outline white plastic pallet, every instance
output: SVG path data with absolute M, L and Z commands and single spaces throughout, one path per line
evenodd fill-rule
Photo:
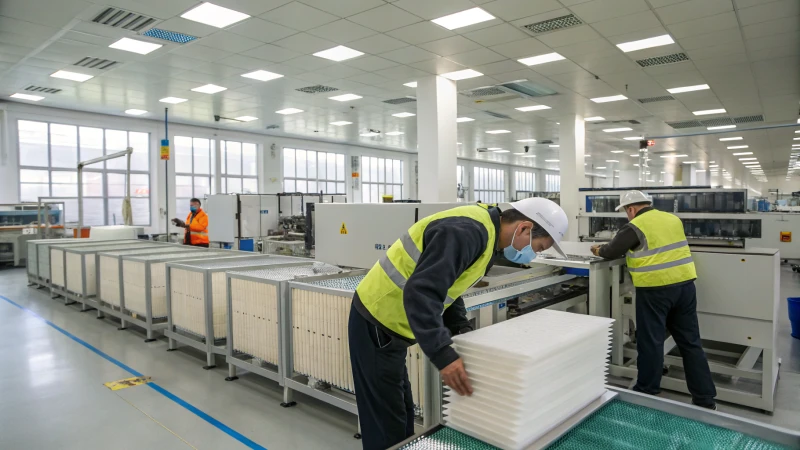
M 464 361 L 474 392 L 472 396 L 462 397 L 449 390 L 446 395 L 448 403 L 444 409 L 444 417 L 448 426 L 503 449 L 515 450 L 525 448 L 555 427 L 605 393 L 605 383 L 612 319 L 549 310 L 545 309 L 466 334 L 453 337 L 454 347 Z

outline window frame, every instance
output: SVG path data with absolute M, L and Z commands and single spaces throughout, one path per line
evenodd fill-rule
M 545 173 L 545 192 L 560 192 L 560 173 Z
M 501 203 L 506 201 L 506 194 L 505 169 L 499 168 L 480 166 L 473 166 L 474 180 L 473 185 L 474 200 L 486 203 Z
M 381 203 L 385 192 L 388 196 L 387 187 L 391 187 L 392 196 L 395 196 L 395 188 L 399 188 L 399 198 L 394 198 L 394 200 L 399 200 L 403 199 L 405 184 L 405 161 L 400 159 L 362 155 L 360 164 L 361 168 L 361 203 Z M 387 175 L 386 161 L 392 161 L 392 182 L 387 182 L 386 173 Z M 376 163 L 376 176 L 377 180 L 371 181 L 371 162 L 373 159 Z M 399 163 L 399 182 L 394 181 L 395 178 L 394 165 Z M 383 182 L 379 172 L 381 167 L 381 161 L 383 164 Z M 378 198 L 373 198 L 373 185 L 376 191 L 374 194 Z
M 219 139 L 220 145 L 220 180 L 219 193 L 226 194 L 258 193 L 259 189 L 258 182 L 258 144 L 251 142 L 241 141 L 226 139 Z M 239 168 L 240 170 L 239 174 L 228 174 L 227 155 L 227 143 L 238 143 L 240 146 Z M 256 175 L 244 175 L 244 145 L 252 145 L 254 148 L 254 152 L 256 167 Z M 228 179 L 238 179 L 242 188 L 239 192 L 232 192 L 228 191 Z M 244 192 L 244 186 L 245 180 L 255 180 L 255 192 Z
M 346 195 L 347 163 L 347 157 L 345 154 L 328 151 L 312 150 L 295 147 L 283 147 L 281 155 L 281 171 L 283 178 L 283 188 L 284 192 L 298 192 L 306 194 L 320 194 L 320 182 L 325 184 L 324 195 Z M 298 176 L 297 151 L 306 152 L 306 176 Z M 308 152 L 314 152 L 316 161 L 315 162 L 316 172 L 312 178 L 309 172 L 309 165 Z M 291 176 L 287 175 L 287 160 L 289 152 L 292 152 L 292 166 L 295 172 Z M 320 169 L 322 166 L 320 157 L 321 153 L 325 155 L 325 178 L 319 178 Z M 332 179 L 329 175 L 330 164 L 329 160 L 331 155 L 333 155 L 333 167 L 335 174 Z M 318 188 L 311 192 L 308 188 L 310 183 L 314 183 Z M 307 188 L 303 191 L 298 189 L 299 184 L 303 182 Z M 329 192 L 328 186 L 332 183 L 337 192 Z M 339 178 L 339 167 L 340 159 L 342 172 Z

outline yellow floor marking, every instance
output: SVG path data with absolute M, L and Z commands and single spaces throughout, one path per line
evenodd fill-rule
M 115 394 L 120 398 L 143 414 L 151 420 L 172 434 L 179 439 L 188 446 L 195 450 L 199 450 L 172 430 L 166 426 L 126 399 L 118 394 Z M 148 382 L 150 377 L 142 377 L 148 379 Z M 125 379 L 120 381 L 126 381 Z
M 147 376 L 142 377 L 135 377 L 106 383 L 103 385 L 114 391 L 119 390 L 144 384 L 151 382 L 151 377 Z

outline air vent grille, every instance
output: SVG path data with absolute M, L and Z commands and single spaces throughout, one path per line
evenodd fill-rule
M 176 43 L 183 44 L 190 42 L 197 39 L 197 37 L 176 32 L 161 29 L 157 28 L 152 28 L 142 35 Z
M 671 122 L 667 122 L 667 126 L 668 125 L 675 129 L 694 128 L 703 126 L 699 121 L 695 120 L 688 120 L 690 121 Z
M 689 60 L 688 56 L 684 53 L 675 53 L 675 54 L 643 59 L 635 61 L 642 67 L 647 67 L 670 64 Z
M 383 101 L 384 103 L 396 105 L 399 104 L 403 104 L 412 102 L 416 102 L 416 98 L 404 97 L 400 97 L 402 98 L 398 98 L 386 100 Z
M 552 144 L 555 142 L 552 140 L 547 139 L 539 141 L 539 144 Z
M 493 117 L 503 119 L 511 119 L 511 117 L 507 115 L 491 111 L 485 111 L 483 112 Z
M 506 92 L 498 87 L 493 86 L 491 87 L 485 87 L 461 92 L 462 95 L 473 98 L 490 96 L 506 94 Z
M 321 85 L 315 85 L 296 89 L 298 91 L 311 94 L 324 93 L 337 91 L 340 89 L 333 87 Z
M 703 126 L 710 127 L 719 126 L 732 125 L 733 121 L 728 117 L 719 117 L 721 118 L 716 118 L 704 120 L 699 121 Z
M 567 28 L 583 24 L 581 20 L 572 14 L 563 16 L 523 26 L 526 29 L 534 33 L 542 33 Z
M 60 89 L 44 87 L 40 86 L 30 85 L 31 86 L 27 86 L 24 90 L 34 92 L 46 93 L 51 94 L 55 94 L 61 92 L 62 90 Z
M 672 96 L 667 95 L 665 96 L 661 96 L 646 98 L 638 99 L 639 102 L 643 104 L 649 103 L 667 101 L 674 100 L 676 99 Z
M 99 58 L 89 57 L 85 57 L 80 60 L 72 65 L 100 70 L 106 70 L 120 63 L 115 61 Z
M 121 28 L 138 32 L 149 25 L 154 23 L 156 19 L 122 9 L 113 7 L 108 7 L 94 18 L 93 22 L 117 28 Z
M 765 120 L 764 119 L 763 115 L 758 114 L 760 115 L 755 115 L 736 117 L 733 118 L 734 123 L 738 124 L 743 123 L 763 122 Z

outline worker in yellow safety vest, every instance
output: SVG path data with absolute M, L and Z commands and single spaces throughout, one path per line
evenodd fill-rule
M 202 208 L 200 200 L 194 197 L 190 201 L 190 210 L 185 222 L 175 218 L 172 221 L 174 225 L 185 228 L 184 244 L 187 245 L 202 247 L 209 247 L 208 229 L 208 216 Z
M 483 204 L 463 206 L 433 214 L 420 220 L 392 245 L 372 268 L 356 289 L 350 314 L 348 328 L 350 355 L 363 444 L 365 450 L 383 450 L 414 434 L 414 406 L 406 365 L 407 348 L 416 342 L 440 372 L 444 382 L 460 395 L 471 395 L 472 389 L 463 361 L 452 347 L 451 336 L 472 330 L 461 295 L 484 276 L 492 265 L 495 255 L 501 251 L 509 261 L 520 264 L 530 263 L 538 253 L 552 247 L 561 252 L 559 243 L 567 229 L 567 216 L 560 206 L 545 198 L 530 198 L 513 203 L 505 210 Z
M 675 215 L 654 209 L 650 197 L 639 191 L 628 191 L 623 194 L 617 210 L 624 209 L 629 220 L 608 244 L 592 247 L 593 254 L 608 259 L 614 259 L 626 255 L 628 269 L 635 287 L 636 297 L 636 338 L 638 358 L 637 363 L 638 375 L 634 390 L 654 395 L 659 394 L 664 362 L 664 343 L 667 329 L 671 333 L 682 357 L 686 381 L 694 405 L 716 410 L 715 396 L 716 392 L 702 344 L 696 310 L 697 301 L 694 281 L 697 276 L 682 222 Z

